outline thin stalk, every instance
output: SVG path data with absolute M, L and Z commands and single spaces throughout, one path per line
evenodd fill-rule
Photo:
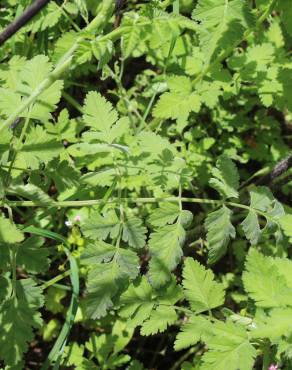
M 62 93 L 63 98 L 70 104 L 78 111 L 82 114 L 83 114 L 83 109 L 81 105 L 70 95 L 64 91 Z
M 125 198 L 119 198 L 117 197 L 108 199 L 107 203 L 111 203 L 114 204 L 123 201 L 130 203 L 147 203 L 170 202 L 177 202 L 179 201 L 178 197 L 161 197 L 133 198 L 129 197 Z M 92 200 L 62 201 L 55 201 L 54 206 L 60 208 L 82 207 L 98 205 L 105 201 L 102 199 L 90 199 Z M 6 203 L 11 207 L 39 207 L 46 208 L 49 206 L 47 204 L 37 201 L 7 201 L 6 199 Z M 223 200 L 216 200 L 196 198 L 190 198 L 182 197 L 181 201 L 185 203 L 203 203 L 208 204 L 219 205 L 223 204 Z M 239 204 L 238 203 L 238 207 L 244 208 L 248 208 L 250 207 Z M 1 206 L 5 206 L 3 201 L 0 205 Z M 230 202 L 225 202 L 226 205 Z M 53 205 L 50 204 L 50 207 L 53 207 Z M 232 204 L 237 204 L 236 202 Z
M 53 285 L 54 285 L 59 281 L 63 280 L 66 277 L 70 276 L 71 272 L 71 270 L 68 270 L 60 274 L 48 281 L 47 281 L 41 285 L 41 287 L 43 290 L 48 288 Z
M 144 203 L 145 204 L 149 203 L 172 202 L 192 203 L 211 204 L 217 206 L 223 205 L 224 204 L 236 208 L 240 208 L 249 211 L 254 211 L 259 215 L 265 217 L 267 220 L 275 222 L 273 218 L 264 212 L 258 210 L 244 204 L 227 201 L 200 198 L 178 197 L 157 197 L 137 198 L 125 197 L 121 198 L 117 197 L 115 198 L 111 198 L 107 200 L 107 204 L 120 204 L 120 202 L 124 202 L 132 204 Z M 52 204 L 49 204 L 51 208 L 55 207 L 60 208 L 69 208 L 88 207 L 102 204 L 104 201 L 104 199 L 90 199 L 92 200 L 62 201 L 56 201 Z M 37 201 L 10 201 L 6 200 L 0 203 L 0 207 L 10 206 L 11 207 L 36 207 L 47 208 L 48 204 Z
M 22 128 L 20 136 L 14 149 L 13 157 L 10 163 L 5 183 L 7 189 L 9 182 L 11 175 L 12 169 L 18 154 L 21 149 L 23 145 L 23 141 L 26 134 L 26 133 L 30 119 L 30 110 L 29 108 L 28 112 L 23 128 Z M 11 146 L 10 149 L 9 151 L 11 151 Z
M 57 6 L 62 13 L 69 22 L 77 32 L 80 32 L 81 30 L 77 24 L 72 20 L 71 16 L 67 14 L 67 12 L 64 8 L 65 4 L 66 6 L 67 0 L 61 5 L 61 6 L 56 3 Z
M 173 365 L 170 369 L 171 370 L 175 370 L 179 369 L 182 363 L 186 360 L 193 354 L 196 352 L 197 348 L 195 347 L 191 347 L 188 351 L 181 356 Z
M 17 266 L 16 262 L 17 250 L 18 247 L 16 245 L 12 245 L 10 251 L 10 260 L 12 279 L 12 296 L 15 297 L 16 297 L 16 292 L 17 274 Z M 8 210 L 8 214 L 10 222 L 13 223 L 13 216 L 11 208 L 8 206 L 6 206 L 7 210 Z

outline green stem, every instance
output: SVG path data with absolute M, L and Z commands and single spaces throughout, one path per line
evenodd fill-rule
M 133 198 L 129 197 L 125 198 L 111 198 L 107 200 L 107 203 L 119 203 L 120 201 L 124 201 L 130 203 L 147 203 L 170 202 L 178 202 L 180 198 L 176 197 L 163 197 Z M 58 201 L 54 202 L 54 206 L 63 208 L 64 207 L 82 207 L 98 205 L 98 204 L 103 203 L 104 199 L 90 199 L 92 200 L 62 201 Z M 44 207 L 45 209 L 49 205 L 38 201 L 7 201 L 6 199 L 6 204 L 12 207 Z M 182 197 L 181 201 L 185 203 L 203 203 L 207 204 L 218 205 L 223 204 L 223 200 L 216 200 L 196 198 L 190 198 Z M 239 204 L 238 205 L 239 208 L 245 208 L 249 209 L 250 207 Z M 0 204 L 0 206 L 4 206 L 4 203 Z M 225 204 L 229 204 L 229 202 L 225 202 Z M 238 203 L 231 203 L 234 204 Z M 52 205 L 49 206 L 52 207 Z
M 14 297 L 16 296 L 16 292 L 17 274 L 17 267 L 16 262 L 17 250 L 17 246 L 11 246 L 11 250 L 10 251 L 11 255 L 10 257 L 12 276 L 12 293 Z
M 41 287 L 43 290 L 48 288 L 53 285 L 54 285 L 59 281 L 65 278 L 66 277 L 70 276 L 71 272 L 71 270 L 68 270 L 64 272 L 63 273 L 58 275 L 50 280 L 42 284 Z
M 22 128 L 20 136 L 14 149 L 13 156 L 13 157 L 11 160 L 5 182 L 6 188 L 6 190 L 9 185 L 9 182 L 11 177 L 11 173 L 18 154 L 21 149 L 23 145 L 23 141 L 27 130 L 30 119 L 30 112 L 31 110 L 29 108 L 28 112 L 23 128 Z M 11 152 L 13 147 L 12 147 L 10 143 L 9 155 Z
M 197 349 L 196 347 L 191 347 L 188 351 L 181 356 L 173 365 L 170 369 L 171 370 L 175 370 L 179 369 L 181 364 L 186 360 L 193 354 L 194 354 Z
M 215 206 L 219 206 L 224 204 L 236 208 L 240 208 L 249 211 L 254 211 L 259 215 L 265 217 L 267 220 L 275 222 L 273 218 L 266 213 L 258 210 L 246 205 L 238 203 L 228 201 L 208 199 L 201 198 L 175 197 L 159 197 L 137 198 L 125 197 L 121 198 L 117 197 L 115 198 L 111 198 L 107 200 L 107 204 L 119 204 L 123 202 L 135 204 L 142 203 L 147 203 L 172 202 L 193 203 L 210 204 Z M 102 204 L 104 201 L 104 199 L 91 199 L 93 200 L 61 201 L 56 201 L 52 204 L 50 204 L 50 207 L 64 208 L 88 207 Z M 10 201 L 7 200 L 0 202 L 0 207 L 10 206 L 11 207 L 38 207 L 47 208 L 48 204 L 37 201 Z
M 83 109 L 81 105 L 70 95 L 64 91 L 62 93 L 63 98 L 70 104 L 78 111 L 82 114 L 83 114 Z

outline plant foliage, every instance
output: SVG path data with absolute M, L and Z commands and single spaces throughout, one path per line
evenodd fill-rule
M 54 0 L 2 45 L 0 52 L 0 367 L 4 369 L 148 369 L 217 370 L 290 369 L 292 365 L 292 272 L 291 251 L 292 231 L 291 142 L 292 118 L 291 79 L 292 10 L 289 0 L 180 0 L 115 2 L 111 0 Z M 1 4 L 0 32 L 25 10 L 31 1 L 4 0 Z

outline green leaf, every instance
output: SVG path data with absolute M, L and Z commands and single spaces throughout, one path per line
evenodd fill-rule
M 93 54 L 98 61 L 98 69 L 102 69 L 111 59 L 115 50 L 114 47 L 113 42 L 110 40 L 103 40 L 98 37 L 91 44 Z
M 289 338 L 292 332 L 292 319 L 291 321 L 292 308 L 276 308 L 271 310 L 265 317 L 261 317 L 259 322 L 256 321 L 256 327 L 251 333 L 253 338 L 268 338 L 271 340 L 275 341 L 279 340 L 282 336 Z
M 141 27 L 138 26 L 140 25 L 136 25 L 138 18 L 133 16 L 131 20 L 130 17 L 126 17 L 123 21 L 123 26 L 130 28 L 128 32 L 125 32 L 123 36 L 121 46 L 122 44 L 122 50 L 124 59 L 128 58 L 132 53 L 137 46 L 140 40 L 141 31 Z
M 22 100 L 27 98 L 34 93 L 37 88 L 52 70 L 52 66 L 47 56 L 43 55 L 38 55 L 30 60 L 26 61 L 22 68 L 18 71 L 14 71 L 16 81 L 17 81 L 16 85 L 1 90 L 0 104 L 0 108 L 7 117 L 14 112 L 15 106 L 20 105 Z M 50 87 L 39 94 L 36 101 L 31 106 L 29 110 L 29 117 L 37 119 L 41 121 L 48 121 L 51 117 L 50 113 L 54 111 L 60 99 L 63 86 L 63 82 L 57 79 Z M 28 110 L 25 110 L 20 117 L 26 117 L 28 114 Z
M 282 235 L 279 229 L 279 220 L 285 213 L 283 206 L 276 200 L 270 190 L 266 187 L 253 187 L 250 191 L 250 207 L 251 209 L 248 213 L 246 217 L 241 224 L 244 232 L 247 238 L 252 245 L 256 245 L 258 242 L 262 233 L 262 232 L 270 230 L 274 233 L 277 241 L 282 239 Z M 266 213 L 266 217 L 267 223 L 262 230 L 260 227 L 257 210 Z M 275 229 L 278 229 L 277 233 L 275 233 Z
M 245 290 L 256 303 L 257 306 L 266 308 L 292 305 L 292 285 L 288 285 L 284 270 L 280 271 L 275 260 L 271 257 L 266 257 L 254 249 L 251 249 L 248 255 L 245 268 L 246 270 L 243 275 L 243 281 Z M 290 267 L 292 267 L 292 262 Z
M 212 264 L 222 257 L 226 252 L 227 247 L 229 242 L 231 238 L 235 238 L 235 229 L 230 221 L 231 215 L 231 211 L 224 204 L 222 207 L 208 215 L 205 221 L 205 226 L 207 230 L 207 238 L 209 251 L 208 256 L 208 262 Z
M 147 229 L 142 225 L 142 221 L 138 218 L 133 216 L 126 216 L 126 220 L 124 221 L 119 220 L 115 212 L 113 210 L 102 216 L 100 214 L 94 213 L 86 223 L 86 224 L 82 226 L 82 230 L 85 236 L 92 239 L 99 239 L 106 240 L 109 236 L 113 239 L 117 237 L 119 232 L 120 227 L 122 227 L 122 240 L 127 243 L 132 247 L 136 249 L 144 248 L 145 242 Z
M 111 210 L 103 216 L 98 213 L 94 212 L 86 223 L 81 228 L 83 233 L 86 237 L 94 240 L 99 239 L 105 240 L 109 236 L 113 239 L 117 237 L 119 231 L 120 225 L 120 221 L 116 215 L 115 211 Z
M 20 243 L 24 238 L 24 234 L 19 230 L 17 228 L 9 219 L 5 218 L 2 216 L 0 216 L 0 243 L 9 244 Z M 1 247 L 4 248 L 4 246 Z
M 142 224 L 142 222 L 139 218 L 135 217 L 131 217 L 127 218 L 125 222 L 123 222 L 123 229 L 122 240 L 129 244 L 132 247 L 136 249 L 140 249 L 144 247 L 145 246 L 145 242 L 147 230 Z
M 121 308 L 119 313 L 121 317 L 129 319 L 129 323 L 130 327 L 135 327 L 142 324 L 150 315 L 156 303 L 152 299 L 152 288 L 144 275 L 142 278 L 130 285 L 128 289 L 121 295 L 120 304 L 121 302 Z
M 89 126 L 93 128 L 98 131 L 104 132 L 108 132 L 111 126 L 117 121 L 118 117 L 117 113 L 110 102 L 106 101 L 106 99 L 96 92 L 91 91 L 87 95 L 85 101 L 83 118 L 85 123 Z
M 165 225 L 174 223 L 175 221 L 178 217 L 180 213 L 179 204 L 177 203 L 169 203 L 165 202 L 167 203 L 162 203 L 159 207 L 152 211 L 149 217 L 149 221 L 152 225 L 156 227 L 160 227 Z
M 156 309 L 152 311 L 150 316 L 142 325 L 141 330 L 141 334 L 147 336 L 155 334 L 159 332 L 162 332 L 166 330 L 168 326 L 173 324 L 177 321 L 177 316 L 176 312 L 174 308 L 161 305 L 156 308 Z
M 228 1 L 222 0 L 199 0 L 197 5 L 192 15 L 195 20 L 199 22 L 199 32 L 200 44 L 206 56 L 206 64 L 208 64 L 218 52 L 232 46 L 242 38 L 245 29 L 253 26 L 254 20 L 246 2 L 239 0 L 232 0 Z
M 41 189 L 35 185 L 30 183 L 29 184 L 23 185 L 18 185 L 10 186 L 9 191 L 11 191 L 19 196 L 23 197 L 23 198 L 31 200 L 36 202 L 40 202 L 47 206 L 54 205 L 54 200 L 49 196 Z
M 82 263 L 91 267 L 87 277 L 87 289 L 88 293 L 86 299 L 86 309 L 88 316 L 94 319 L 104 316 L 108 308 L 112 306 L 112 299 L 124 282 L 126 282 L 130 279 L 134 279 L 137 275 L 139 271 L 138 256 L 132 251 L 116 247 L 100 241 L 99 242 L 88 244 L 81 257 L 81 261 Z
M 202 340 L 202 336 L 206 331 L 211 330 L 211 323 L 203 316 L 191 316 L 187 322 L 182 326 L 181 331 L 177 334 L 174 346 L 174 349 L 177 351 L 187 348 L 194 345 Z
M 235 165 L 231 159 L 224 155 L 223 155 L 216 161 L 216 167 L 212 171 L 212 175 L 214 176 L 210 181 L 210 185 L 214 188 L 225 198 L 230 198 L 234 197 L 237 198 L 238 196 L 239 181 L 239 177 L 237 169 Z
M 245 234 L 247 238 L 250 242 L 252 245 L 256 245 L 258 242 L 261 234 L 261 230 L 259 225 L 257 213 L 252 210 L 250 211 L 249 211 L 247 216 L 243 221 L 241 224 Z
M 48 257 L 49 253 L 47 248 L 43 247 L 44 239 L 34 236 L 25 240 L 18 249 L 17 254 L 17 265 L 23 267 L 27 272 L 36 273 L 43 273 L 47 270 L 49 266 L 49 262 Z
M 158 102 L 154 108 L 153 113 L 154 117 L 162 119 L 176 119 L 180 127 L 184 127 L 187 123 L 188 117 L 191 112 L 199 112 L 201 106 L 201 102 L 200 98 L 198 94 L 194 92 L 190 94 L 187 91 L 185 94 L 181 94 L 172 92 L 167 92 L 162 94 Z
M 192 310 L 196 313 L 200 313 L 206 311 L 208 311 L 221 305 L 224 303 L 224 289 L 223 285 L 214 281 L 214 274 L 210 269 L 206 270 L 200 263 L 189 257 L 184 261 L 183 276 L 183 285 L 186 299 L 189 301 Z
M 46 291 L 45 302 L 45 309 L 55 314 L 63 311 L 65 307 L 62 303 L 62 299 L 66 297 L 66 291 L 58 288 L 54 286 L 50 286 Z
M 88 12 L 86 3 L 85 3 L 81 0 L 74 0 L 74 2 L 76 5 L 81 15 L 86 22 L 88 22 Z
M 33 18 L 28 24 L 25 28 L 26 31 L 30 31 L 35 34 L 36 33 L 40 31 L 43 31 L 49 28 L 53 28 L 59 21 L 62 15 L 62 12 L 59 6 L 54 2 L 51 2 L 45 7 L 37 14 Z
M 170 278 L 170 272 L 174 270 L 180 261 L 183 254 L 182 248 L 185 238 L 185 231 L 179 222 L 172 225 L 167 225 L 150 234 L 149 246 L 151 255 L 151 259 L 149 267 L 149 273 L 153 284 L 157 287 L 166 283 Z
M 60 195 L 59 199 L 63 197 L 64 196 L 60 194 L 66 194 L 68 190 L 77 188 L 80 183 L 80 174 L 78 170 L 71 164 L 64 160 L 62 161 L 54 160 L 50 162 L 46 169 L 46 174 L 53 180 L 56 187 Z
M 208 336 L 203 340 L 207 342 L 208 350 L 202 357 L 203 363 L 201 367 L 204 370 L 252 370 L 256 355 L 256 350 L 249 341 L 247 332 L 245 328 L 239 326 L 229 322 L 223 322 L 217 321 L 213 324 Z
M 36 310 L 43 305 L 43 300 L 41 288 L 36 287 L 34 282 L 30 279 L 25 279 L 24 281 L 20 281 L 18 285 L 17 292 L 18 298 L 12 297 L 2 303 L 0 307 L 0 358 L 4 361 L 7 366 L 21 366 L 23 353 L 27 351 L 28 343 L 34 338 L 33 331 L 34 328 L 40 328 L 42 322 L 40 314 Z
M 291 5 L 289 1 L 290 0 L 280 0 L 278 3 L 279 8 L 282 12 L 281 16 L 281 20 L 282 20 L 285 27 L 290 36 L 292 36 L 292 31 L 291 20 L 292 12 Z
M 292 244 L 292 216 L 291 214 L 287 214 L 279 219 L 279 222 L 284 233 L 289 239 Z
M 262 186 L 258 187 L 253 187 L 250 191 L 250 206 L 255 209 L 264 212 L 272 211 L 274 204 L 274 197 L 270 190 L 266 187 Z
M 47 133 L 41 126 L 32 127 L 27 135 L 25 142 L 18 155 L 14 166 L 18 166 L 21 168 L 25 168 L 38 169 L 41 162 L 42 163 L 47 163 L 53 159 L 59 156 L 63 148 L 62 143 L 56 140 L 54 136 Z

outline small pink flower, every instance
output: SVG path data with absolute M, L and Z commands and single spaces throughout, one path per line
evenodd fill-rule
M 278 365 L 271 364 L 268 370 L 279 370 Z
M 75 223 L 76 222 L 80 222 L 81 220 L 81 216 L 80 215 L 76 215 L 74 218 Z

